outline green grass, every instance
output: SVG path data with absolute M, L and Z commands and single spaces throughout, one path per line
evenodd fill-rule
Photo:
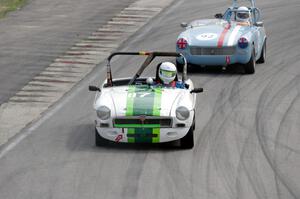
M 0 18 L 4 17 L 8 12 L 13 11 L 23 6 L 27 0 L 0 0 Z

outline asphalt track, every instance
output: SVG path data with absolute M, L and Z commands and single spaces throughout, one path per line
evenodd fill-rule
M 0 161 L 0 198 L 13 199 L 38 198 L 163 198 L 245 199 L 300 199 L 300 97 L 300 71 L 298 58 L 300 54 L 300 27 L 300 2 L 296 0 L 285 1 L 279 0 L 265 0 L 257 3 L 262 10 L 268 35 L 268 51 L 267 64 L 257 65 L 255 75 L 241 75 L 238 68 L 223 72 L 217 68 L 209 70 L 193 70 L 190 76 L 196 85 L 206 88 L 204 93 L 198 96 L 196 124 L 196 144 L 194 150 L 180 150 L 170 147 L 117 146 L 113 145 L 98 149 L 94 145 L 94 135 L 92 102 L 94 95 L 87 92 L 87 85 L 98 82 L 104 78 L 104 65 L 99 65 L 97 69 L 68 94 L 61 102 L 54 107 L 38 122 L 22 133 L 25 137 L 8 151 L 2 154 Z M 229 1 L 179 0 L 140 31 L 123 46 L 120 50 L 155 50 L 173 50 L 176 37 L 180 30 L 179 23 L 197 18 L 211 17 L 217 12 L 224 10 Z M 114 62 L 114 76 L 125 76 L 138 61 L 128 57 Z
M 5 102 L 38 74 L 42 72 L 51 62 L 77 42 L 86 37 L 92 32 L 112 18 L 115 14 L 120 12 L 124 8 L 128 6 L 134 0 L 87 0 L 28 0 L 28 4 L 19 11 L 15 12 L 9 13 L 9 17 L 0 20 L 0 105 Z

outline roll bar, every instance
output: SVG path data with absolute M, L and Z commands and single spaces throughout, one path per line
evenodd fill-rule
M 129 85 L 133 84 L 136 79 L 140 77 L 143 72 L 155 58 L 156 57 L 182 57 L 184 61 L 184 64 L 182 77 L 182 81 L 185 82 L 187 78 L 187 63 L 185 58 L 182 54 L 175 52 L 146 52 L 142 51 L 140 52 L 116 52 L 111 54 L 107 59 L 108 63 L 107 64 L 107 86 L 108 86 L 112 87 L 113 85 L 111 67 L 111 62 L 112 58 L 118 55 L 130 55 L 143 56 L 147 56 L 146 60 L 144 62 L 139 69 L 133 78 L 130 80 Z

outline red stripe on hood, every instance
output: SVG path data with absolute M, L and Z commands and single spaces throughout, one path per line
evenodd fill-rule
M 220 37 L 218 41 L 218 48 L 221 48 L 223 45 L 225 37 L 227 33 L 231 27 L 231 25 L 229 24 L 227 24 L 224 29 L 220 36 Z

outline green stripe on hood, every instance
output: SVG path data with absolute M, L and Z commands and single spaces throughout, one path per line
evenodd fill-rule
M 146 85 L 140 85 L 136 86 L 129 86 L 128 90 L 127 99 L 126 116 L 138 116 L 142 115 L 149 116 L 160 116 L 161 104 L 162 89 L 160 87 L 153 89 Z M 140 128 L 141 127 L 135 128 L 128 128 L 128 136 L 129 134 L 128 141 L 130 143 L 155 143 L 159 142 L 160 133 L 160 129 L 156 124 L 155 128 L 149 128 L 149 126 Z M 152 136 L 155 135 L 156 137 Z
M 149 89 L 149 86 L 145 85 L 147 86 L 140 86 L 136 87 L 135 93 L 136 95 L 134 99 L 133 115 L 136 116 L 143 115 L 152 116 L 153 114 L 153 108 L 155 97 L 155 91 L 154 91 L 151 89 Z

